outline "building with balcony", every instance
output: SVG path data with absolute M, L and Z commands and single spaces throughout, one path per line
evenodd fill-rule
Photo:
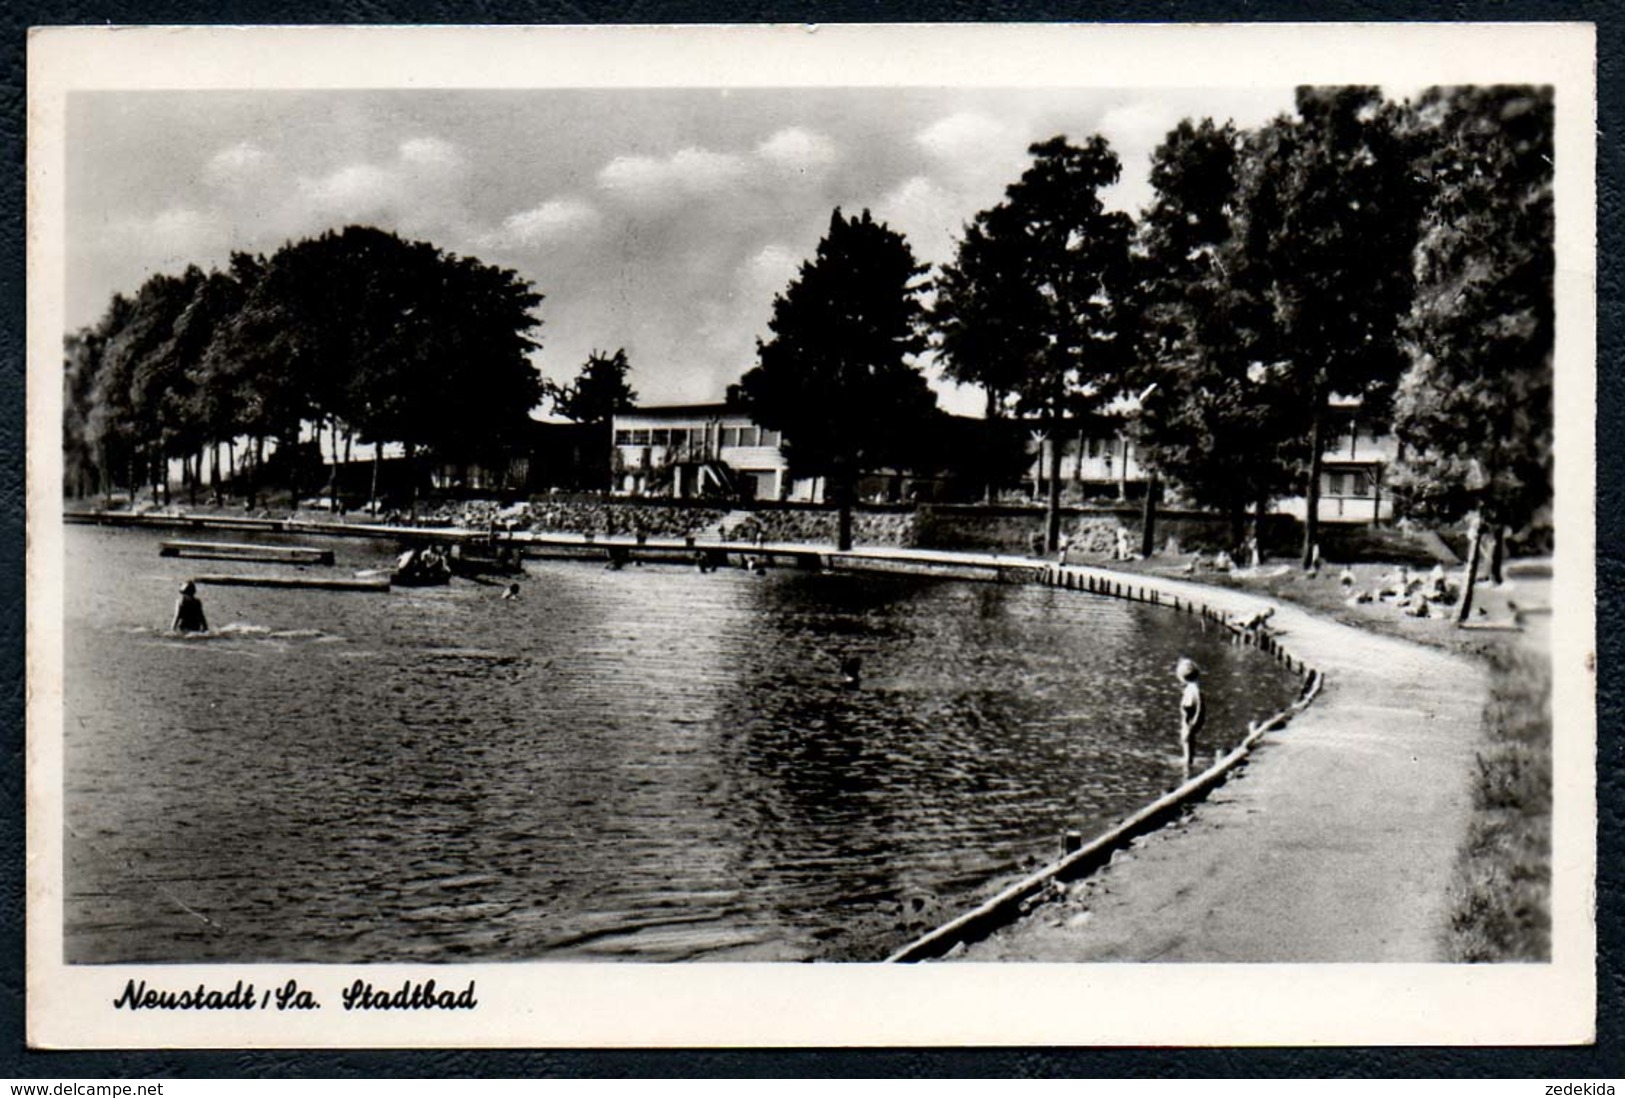
M 819 502 L 825 497 L 821 478 L 792 479 L 779 432 L 760 427 L 738 404 L 718 403 L 643 407 L 616 414 L 612 427 L 609 478 L 614 494 L 676 498 Z M 1042 501 L 1047 493 L 1051 439 L 1024 421 L 943 417 L 937 469 L 927 460 L 916 470 L 867 470 L 859 481 L 859 498 L 876 502 L 984 499 L 1007 493 Z M 1394 505 L 1384 492 L 1384 470 L 1398 455 L 1397 441 L 1363 416 L 1360 401 L 1333 399 L 1328 418 L 1329 445 L 1323 457 L 1320 518 L 1327 523 L 1371 523 L 1391 519 Z M 1132 440 L 1106 417 L 1061 434 L 1062 498 L 1071 503 L 1142 498 L 1149 477 Z M 1280 499 L 1274 510 L 1303 519 L 1306 509 L 1303 497 Z
M 1333 397 L 1324 427 L 1329 441 L 1322 457 L 1319 514 L 1321 523 L 1377 524 L 1393 518 L 1393 500 L 1384 490 L 1386 469 L 1402 455 L 1397 437 L 1385 432 L 1387 424 L 1379 424 L 1364 414 L 1360 400 Z M 1281 501 L 1275 510 L 1303 519 L 1306 515 L 1306 500 L 1300 496 Z
M 616 414 L 612 425 L 611 476 L 612 491 L 618 495 L 777 500 L 814 497 L 812 484 L 793 484 L 782 451 L 780 433 L 758 426 L 743 409 L 724 403 L 642 407 Z
M 1062 498 L 1079 501 L 1094 499 L 1127 499 L 1142 495 L 1148 475 L 1139 462 L 1135 446 L 1130 439 L 1110 426 L 1102 424 L 1063 432 L 1060 437 Z M 1031 432 L 1026 449 L 1031 458 L 1021 488 L 1037 500 L 1045 497 L 1050 467 L 1052 440 L 1041 432 Z M 1020 421 L 1013 421 L 1014 427 L 1021 429 Z

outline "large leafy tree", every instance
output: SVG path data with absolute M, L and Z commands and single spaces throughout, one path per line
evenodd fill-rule
M 1551 499 L 1554 230 L 1552 198 L 1552 102 L 1549 90 L 1524 87 L 1433 88 L 1419 99 L 1416 113 L 1428 145 L 1419 166 L 1434 188 L 1416 255 L 1417 293 L 1403 329 L 1411 361 L 1395 400 L 1396 430 L 1406 449 L 1399 482 L 1413 504 L 1444 520 L 1471 519 L 1468 585 L 1459 613 L 1470 610 L 1481 524 L 1493 528 L 1498 545 L 1506 528 L 1527 525 Z
M 375 229 L 354 226 L 287 246 L 277 252 L 213 350 L 219 360 L 236 363 L 240 396 L 251 435 L 295 441 L 303 423 L 325 424 L 376 444 L 401 441 L 414 469 L 419 455 L 427 452 L 451 460 L 489 456 L 518 441 L 541 394 L 540 380 L 528 356 L 537 346 L 529 334 L 539 323 L 532 312 L 542 299 L 518 274 Z
M 200 448 L 209 450 L 211 489 L 220 491 L 220 448 L 229 445 L 243 430 L 232 363 L 224 362 L 211 352 L 216 337 L 241 308 L 259 274 L 263 260 L 239 252 L 233 255 L 227 271 L 211 271 L 203 278 L 174 327 L 175 350 L 187 380 L 188 403 L 186 409 L 190 435 Z M 202 475 L 202 456 L 199 452 L 188 484 L 194 494 Z
M 1251 254 L 1257 258 L 1263 293 L 1270 306 L 1281 361 L 1302 405 L 1299 435 L 1306 449 L 1304 565 L 1309 565 L 1318 541 L 1320 482 L 1329 400 L 1334 394 L 1361 399 L 1379 413 L 1386 405 L 1406 361 L 1398 337 L 1400 320 L 1409 311 L 1415 286 L 1411 262 L 1425 190 L 1413 171 L 1413 147 L 1400 124 L 1402 113 L 1371 86 L 1299 87 L 1296 97 L 1297 118 L 1286 131 L 1255 148 L 1256 162 L 1243 202 Z
M 770 338 L 758 344 L 759 363 L 742 377 L 740 395 L 759 424 L 783 432 L 785 456 L 795 476 L 823 476 L 839 511 L 839 547 L 850 548 L 856 479 L 863 470 L 908 461 L 912 443 L 935 411 L 935 399 L 912 359 L 926 347 L 921 331 L 920 276 L 924 273 L 904 238 L 864 212 L 848 218 L 837 207 L 815 254 L 774 302 Z
M 206 277 L 200 269 L 190 266 L 181 276 L 154 275 L 141 286 L 122 315 L 116 331 L 109 334 L 102 352 L 93 399 L 100 413 L 92 416 L 98 435 L 123 441 L 132 460 L 131 487 L 149 481 L 156 492 L 167 492 L 167 459 L 187 452 L 195 440 L 189 408 L 193 383 L 176 337 L 176 326 Z
M 1234 398 L 1237 380 L 1225 328 L 1212 324 L 1215 311 L 1231 303 L 1224 299 L 1234 288 L 1222 271 L 1219 251 L 1230 239 L 1240 138 L 1232 124 L 1216 125 L 1209 118 L 1196 125 L 1186 119 L 1170 132 L 1153 153 L 1150 179 L 1156 195 L 1137 226 L 1134 253 L 1139 352 L 1128 373 L 1140 399 L 1131 425 L 1149 473 L 1142 531 L 1142 552 L 1149 556 L 1155 545 L 1156 500 L 1161 474 L 1170 474 L 1203 499 L 1214 484 L 1222 484 L 1226 504 L 1240 487 L 1232 469 L 1210 480 L 1214 461 L 1236 464 L 1237 452 L 1220 447 L 1219 440 L 1240 405 Z
M 986 417 L 991 420 L 1007 415 L 1009 401 L 1026 380 L 1026 364 L 1036 356 L 1039 333 L 1023 320 L 1030 309 L 1032 286 L 1016 254 L 1015 242 L 1019 234 L 1014 212 L 1005 204 L 980 213 L 965 228 L 954 262 L 942 268 L 933 283 L 935 295 L 929 312 L 946 378 L 983 389 L 986 399 Z
M 1118 180 L 1121 165 L 1105 140 L 1097 135 L 1076 146 L 1059 136 L 1030 147 L 1033 162 L 996 207 L 979 214 L 967 231 L 954 262 L 943 270 L 934 314 L 948 377 L 985 387 L 993 410 L 1010 398 L 1016 415 L 1034 420 L 1048 440 L 1046 547 L 1053 552 L 1059 541 L 1061 445 L 1068 421 L 1099 409 L 1117 392 L 1131 354 L 1129 293 L 1131 220 L 1123 213 L 1106 210 L 1098 193 Z
M 111 381 L 106 354 L 110 340 L 124 328 L 130 314 L 133 302 L 122 294 L 115 294 L 99 321 L 66 337 L 64 347 L 64 419 L 65 475 L 69 489 L 83 495 L 92 490 L 91 482 L 106 495 L 110 493 L 119 471 L 129 468 L 130 456 L 125 450 L 134 441 L 127 410 L 128 392 Z
M 1216 224 L 1212 196 L 1191 193 L 1202 177 L 1162 176 L 1174 208 L 1152 216 L 1146 244 L 1149 262 L 1161 246 L 1153 231 L 1159 220 L 1186 219 L 1182 235 L 1190 242 L 1200 233 L 1208 243 L 1194 247 L 1185 266 L 1152 263 L 1152 270 L 1174 270 L 1174 279 L 1148 278 L 1145 334 L 1152 344 L 1143 353 L 1140 368 L 1155 371 L 1143 380 L 1156 386 L 1143 401 L 1142 429 L 1152 436 L 1152 456 L 1196 500 L 1229 516 L 1231 543 L 1239 543 L 1249 502 L 1260 520 L 1272 498 L 1287 491 L 1302 450 L 1301 392 L 1274 310 L 1271 245 L 1281 223 L 1281 177 L 1273 168 L 1292 151 L 1294 123 L 1282 117 L 1240 138 L 1230 161 L 1232 188 L 1225 202 L 1226 227 Z M 1217 149 L 1197 153 L 1207 165 L 1209 183 L 1224 160 Z M 1169 153 L 1190 153 L 1190 142 L 1170 142 Z M 1197 148 L 1215 140 L 1196 135 Z M 1156 322 L 1166 317 L 1175 322 L 1165 328 Z M 1195 207 L 1181 218 L 1181 206 Z
M 623 348 L 609 354 L 594 349 L 571 383 L 550 386 L 554 411 L 575 423 L 602 424 L 607 422 L 617 413 L 633 407 L 638 399 L 628 380 L 631 367 Z

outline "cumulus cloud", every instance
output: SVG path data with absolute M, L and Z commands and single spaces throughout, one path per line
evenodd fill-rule
M 252 142 L 243 141 L 218 151 L 206 161 L 203 170 L 203 177 L 206 183 L 218 187 L 234 187 L 252 183 L 262 179 L 272 160 L 270 154 Z
M 777 131 L 757 147 L 757 155 L 782 171 L 806 174 L 819 172 L 831 165 L 839 158 L 836 146 L 828 137 L 799 127 L 791 127 Z
M 1109 109 L 1100 119 L 1097 131 L 1107 139 L 1118 156 L 1123 168 L 1121 183 L 1101 193 L 1109 207 L 1133 211 L 1148 203 L 1153 195 L 1148 176 L 1150 156 L 1183 115 L 1163 104 L 1140 101 L 1120 104 Z
M 952 259 L 962 224 L 974 215 L 975 207 L 960 193 L 926 176 L 918 175 L 907 179 L 875 203 L 873 210 L 875 216 L 906 236 L 918 261 L 941 263 Z
M 347 163 L 320 175 L 296 177 L 282 215 L 292 231 L 309 231 L 307 226 L 326 227 L 339 220 L 366 219 L 403 232 L 460 232 L 466 223 L 467 161 L 459 147 L 436 137 L 414 137 L 399 142 L 393 155 L 380 160 Z
M 941 161 L 957 163 L 985 156 L 990 148 L 1009 144 L 1013 137 L 1019 141 L 1019 136 L 1014 134 L 1012 127 L 985 114 L 974 112 L 960 112 L 940 119 L 916 135 L 915 142 L 929 155 Z
M 463 153 L 453 144 L 435 137 L 416 137 L 402 142 L 398 148 L 398 157 L 403 164 L 439 168 L 460 168 L 464 163 Z
M 193 263 L 204 265 L 215 261 L 227 251 L 230 241 L 229 229 L 219 216 L 207 211 L 185 206 L 171 206 L 151 214 L 122 216 L 110 221 L 105 232 L 98 238 L 98 248 L 120 251 L 139 250 L 147 259 L 146 268 L 173 271 Z
M 323 177 L 300 179 L 300 190 L 310 206 L 320 213 L 351 217 L 375 215 L 395 205 L 403 195 L 399 175 L 383 167 L 363 163 L 345 166 Z
M 745 263 L 743 272 L 744 280 L 749 286 L 771 288 L 774 293 L 781 292 L 797 271 L 803 257 L 788 246 L 778 243 L 769 243 L 751 256 Z
M 498 243 L 531 245 L 558 239 L 582 231 L 594 229 L 602 222 L 602 216 L 594 206 L 582 200 L 567 197 L 549 200 L 529 210 L 511 215 L 503 221 L 500 233 L 496 235 Z
M 637 203 L 659 204 L 710 193 L 743 177 L 747 171 L 746 163 L 737 155 L 690 147 L 663 159 L 643 156 L 626 156 L 614 158 L 599 171 L 598 182 L 608 191 Z
M 931 166 L 928 175 L 942 186 L 975 201 L 974 209 L 996 202 L 1007 184 L 1019 176 L 1028 164 L 1026 149 L 1032 140 L 1028 125 L 1013 118 L 1001 120 L 979 112 L 959 112 L 940 119 L 914 135 L 914 144 L 926 154 Z

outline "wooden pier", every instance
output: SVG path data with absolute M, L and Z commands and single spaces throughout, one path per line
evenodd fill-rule
M 333 565 L 336 559 L 333 550 L 314 547 L 183 541 L 165 541 L 160 543 L 159 553 L 160 557 L 171 557 L 301 565 Z
M 264 587 L 268 588 L 387 593 L 391 588 L 390 580 L 384 577 L 370 578 L 343 578 L 308 576 L 284 576 L 237 574 L 194 575 L 193 582 L 200 585 Z

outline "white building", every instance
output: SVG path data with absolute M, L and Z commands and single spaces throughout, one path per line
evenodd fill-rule
M 1081 498 L 1109 498 L 1124 499 L 1138 494 L 1147 479 L 1131 440 L 1114 432 L 1077 430 L 1063 434 L 1060 471 L 1063 495 Z M 1032 459 L 1025 478 L 1027 489 L 1034 498 L 1043 498 L 1049 474 L 1052 442 L 1042 433 L 1034 433 L 1028 444 Z
M 615 494 L 699 499 L 711 495 L 773 500 L 812 497 L 812 485 L 791 483 L 779 432 L 759 427 L 744 410 L 723 403 L 642 407 L 617 414 L 613 420 L 612 483 Z
M 1399 458 L 1399 443 L 1393 435 L 1378 432 L 1374 425 L 1361 420 L 1361 403 L 1356 399 L 1333 398 L 1329 407 L 1325 427 L 1330 440 L 1322 456 L 1319 514 L 1322 523 L 1372 523 L 1390 521 L 1393 516 L 1393 500 L 1385 491 L 1384 480 L 1387 467 Z M 1275 510 L 1303 519 L 1306 514 L 1306 500 L 1300 496 L 1279 502 Z
M 779 432 L 759 427 L 743 409 L 724 403 L 643 407 L 614 416 L 611 464 L 613 490 L 616 494 L 690 499 L 711 497 L 818 502 L 824 497 L 822 479 L 791 480 Z M 1368 523 L 1391 520 L 1394 505 L 1383 489 L 1385 468 L 1398 457 L 1398 442 L 1390 435 L 1376 433 L 1360 419 L 1360 402 L 1333 398 L 1326 426 L 1331 441 L 1323 455 L 1320 520 L 1329 523 Z M 1132 440 L 1106 426 L 1069 432 L 1062 437 L 1062 496 L 1070 500 L 1140 498 L 1148 478 Z M 1035 499 L 1043 499 L 1049 470 L 1049 440 L 1040 432 L 1031 432 L 1026 442 L 1030 458 L 1020 489 Z M 1305 499 L 1296 496 L 1278 501 L 1275 511 L 1304 518 Z M 1003 429 L 1029 431 L 1027 426 L 1007 420 Z

